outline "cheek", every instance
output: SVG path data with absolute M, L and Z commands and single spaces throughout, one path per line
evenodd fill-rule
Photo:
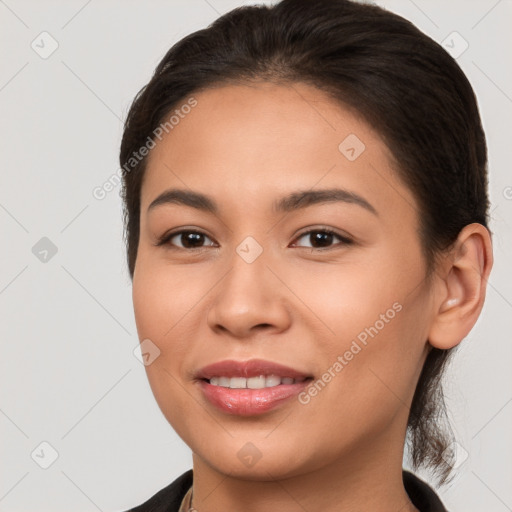
M 396 412 L 402 410 L 412 399 L 423 360 L 422 355 L 425 349 L 425 334 L 427 322 L 422 319 L 422 302 L 419 298 L 415 301 L 405 300 L 397 301 L 390 305 L 384 300 L 384 306 L 367 315 L 360 314 L 356 320 L 349 320 L 349 334 L 341 340 L 336 349 L 331 354 L 330 361 L 339 361 L 340 355 L 342 368 L 339 372 L 329 398 L 333 414 L 340 417 L 351 413 L 357 418 L 372 417 L 373 428 L 382 428 Z
M 192 272 L 192 266 L 187 266 L 172 268 L 167 266 L 161 262 L 141 258 L 134 274 L 133 285 L 133 304 L 138 333 L 141 339 L 148 338 L 158 340 L 162 343 L 167 343 L 180 328 L 188 315 L 206 293 L 209 287 L 200 277 L 201 272 Z M 175 340 L 178 344 L 177 349 L 179 349 L 179 340 Z
M 138 260 L 133 282 L 133 303 L 138 336 L 141 341 L 148 339 L 157 346 L 160 351 L 158 356 L 145 369 L 151 390 L 160 409 L 173 428 L 181 435 L 186 435 L 187 429 L 183 427 L 183 421 L 190 413 L 190 397 L 179 383 L 184 379 L 181 373 L 182 365 L 190 346 L 190 340 L 185 336 L 179 336 L 187 313 L 192 306 L 184 297 L 194 284 L 187 283 L 181 272 L 166 272 L 142 258 Z
M 335 267 L 327 264 L 314 272 L 300 272 L 305 277 L 298 282 L 294 291 L 315 315 L 308 314 L 315 324 L 323 326 L 316 339 L 317 348 L 322 361 L 319 372 L 325 372 L 325 379 L 329 380 L 332 373 L 336 375 L 326 394 L 327 402 L 340 414 L 346 413 L 347 402 L 360 411 L 362 407 L 367 412 L 396 406 L 397 395 L 404 400 L 413 386 L 425 345 L 428 322 L 425 312 L 428 304 L 428 291 L 426 285 L 422 284 L 423 270 L 421 265 L 411 265 L 394 257 L 385 258 L 381 252 L 377 261 L 354 262 L 350 265 Z M 357 397 L 363 402 L 351 403 Z
M 379 265 L 353 258 L 353 261 L 314 266 L 311 262 L 308 267 L 294 268 L 282 273 L 285 282 L 293 284 L 293 292 L 299 300 L 292 298 L 300 310 L 305 304 L 312 319 L 316 318 L 319 324 L 325 328 L 324 333 L 327 340 L 344 340 L 353 338 L 379 321 L 380 315 L 388 313 L 385 320 L 392 319 L 396 316 L 396 302 L 400 303 L 404 296 L 404 292 L 397 284 L 398 278 L 396 270 L 383 268 L 382 260 Z
M 148 338 L 155 342 L 159 340 L 164 332 L 164 328 L 162 322 L 164 319 L 161 309 L 163 302 L 163 295 L 165 292 L 151 273 L 147 272 L 139 265 L 134 275 L 132 293 L 135 319 L 140 340 Z
M 143 257 L 137 263 L 133 281 L 133 289 L 132 294 L 135 318 L 138 335 L 141 342 L 148 339 L 159 349 L 159 354 L 151 364 L 145 366 L 146 373 L 153 392 L 158 403 L 161 407 L 169 397 L 164 396 L 172 394 L 175 387 L 170 384 L 178 375 L 180 364 L 186 345 L 186 340 L 173 339 L 173 334 L 179 330 L 179 318 L 183 317 L 183 302 L 177 291 L 181 289 L 178 277 L 172 280 L 162 272 L 154 265 L 149 264 Z M 168 347 L 172 340 L 173 346 L 171 351 Z

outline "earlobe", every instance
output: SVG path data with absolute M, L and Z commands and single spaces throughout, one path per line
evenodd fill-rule
M 431 345 L 440 349 L 449 349 L 460 343 L 468 334 L 478 319 L 484 303 L 488 276 L 491 270 L 493 261 L 491 241 L 489 231 L 482 224 L 474 223 L 466 226 L 462 229 L 453 247 L 444 259 L 436 278 L 437 299 L 434 304 L 434 311 L 428 339 Z

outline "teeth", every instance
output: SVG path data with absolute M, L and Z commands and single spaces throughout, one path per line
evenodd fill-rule
M 266 379 L 263 375 L 258 377 L 252 377 L 247 379 L 247 388 L 252 389 L 261 389 L 265 387 L 266 387 Z
M 246 378 L 240 377 L 232 377 L 230 380 L 230 388 L 235 389 L 242 388 L 246 388 L 247 380 Z
M 268 387 L 273 387 L 282 384 L 293 384 L 297 382 L 301 382 L 305 380 L 305 378 L 294 379 L 290 377 L 281 377 L 274 375 L 267 376 L 259 375 L 261 376 L 247 378 L 241 377 L 212 377 L 209 382 L 213 385 L 217 386 L 228 387 L 232 389 L 240 389 L 244 388 L 253 389 L 260 389 Z
M 281 379 L 280 377 L 271 375 L 271 376 L 266 377 L 265 386 L 266 387 L 272 387 L 281 384 Z
M 230 380 L 232 380 L 228 377 L 218 377 L 218 385 L 225 387 L 230 387 Z

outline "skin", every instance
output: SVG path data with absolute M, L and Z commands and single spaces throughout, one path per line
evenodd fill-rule
M 418 208 L 415 198 L 393 170 L 390 151 L 369 125 L 316 89 L 304 84 L 282 85 L 255 83 L 248 85 L 226 85 L 194 94 L 199 104 L 151 150 L 141 192 L 140 240 L 133 279 L 133 300 L 139 339 L 150 339 L 162 352 L 146 369 L 151 389 L 165 417 L 193 452 L 193 506 L 200 512 L 219 512 L 228 510 L 267 511 L 415 511 L 402 484 L 402 459 L 408 412 L 421 369 L 430 347 L 449 348 L 458 344 L 476 322 L 484 301 L 486 280 L 493 261 L 488 231 L 478 223 L 465 226 L 452 250 L 441 259 L 431 281 L 426 279 L 426 267 L 418 234 Z M 262 415 L 242 418 L 219 411 L 206 400 L 193 376 L 202 366 L 225 359 L 247 360 L 258 357 L 290 366 L 319 378 L 344 354 L 358 334 L 371 326 L 397 302 L 403 307 L 307 405 L 292 400 Z M 293 191 L 341 187 L 362 196 L 378 214 L 350 202 L 328 202 L 286 213 L 274 213 L 271 203 Z M 151 202 L 169 187 L 204 192 L 220 205 L 217 215 L 180 204 L 164 204 L 147 211 Z M 178 234 L 165 245 L 156 246 L 160 236 L 180 228 L 199 231 L 207 236 L 194 247 Z M 337 147 L 351 133 L 365 143 L 365 150 L 352 162 Z M 250 264 L 235 251 L 248 235 L 254 238 L 264 251 Z M 327 227 L 354 241 L 348 245 L 335 236 L 319 245 L 308 231 Z M 262 456 L 251 468 L 245 465 L 236 453 L 250 441 Z

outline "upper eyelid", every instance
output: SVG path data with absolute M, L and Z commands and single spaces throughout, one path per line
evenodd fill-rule
M 312 232 L 328 232 L 333 234 L 342 238 L 351 238 L 348 234 L 344 234 L 339 232 L 339 230 L 325 226 L 326 227 L 319 226 L 321 227 L 309 227 L 297 235 L 296 235 L 295 239 L 303 236 Z

